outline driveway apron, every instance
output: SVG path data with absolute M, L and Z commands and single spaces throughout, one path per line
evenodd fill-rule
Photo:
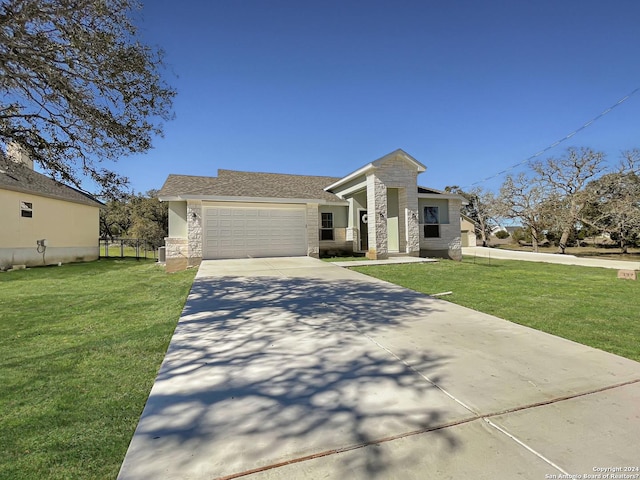
M 640 363 L 607 353 L 440 300 L 307 257 L 205 261 L 201 265 L 181 317 L 122 466 L 118 479 L 265 479 L 314 478 L 387 479 L 462 478 L 491 479 L 598 478 L 599 469 L 627 468 L 628 478 L 640 479 L 638 437 L 640 430 Z

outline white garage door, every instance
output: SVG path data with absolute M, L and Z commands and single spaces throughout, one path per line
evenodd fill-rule
M 305 205 L 247 204 L 223 205 L 217 204 L 204 207 L 203 244 L 203 259 L 212 259 L 280 256 L 299 256 L 307 254 L 306 209 Z

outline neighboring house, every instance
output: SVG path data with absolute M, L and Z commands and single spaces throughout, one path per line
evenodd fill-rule
M 465 215 L 461 215 L 461 242 L 463 247 L 473 247 L 477 246 L 476 239 L 476 224 L 474 220 L 469 217 Z
M 159 200 L 169 202 L 169 236 L 165 239 L 167 270 L 172 271 L 199 264 L 202 259 L 209 259 L 307 255 L 317 257 L 328 252 L 362 252 L 370 259 L 385 258 L 390 254 L 446 256 L 451 242 L 460 243 L 460 207 L 465 200 L 461 196 L 417 186 L 417 176 L 427 168 L 402 150 L 397 150 L 343 177 L 325 177 L 218 170 L 218 177 L 170 175 L 159 193 Z
M 33 163 L 24 155 L 9 147 L 7 157 L 0 151 L 0 234 L 0 268 L 5 269 L 15 265 L 33 266 L 93 260 L 99 258 L 99 212 L 102 204 L 93 198 L 75 189 L 58 182 L 33 170 Z

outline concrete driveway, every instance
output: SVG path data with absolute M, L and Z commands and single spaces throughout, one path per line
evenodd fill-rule
M 480 479 L 613 478 L 611 468 L 640 468 L 638 442 L 640 427 L 640 364 L 616 356 L 404 289 L 318 260 L 301 258 L 207 261 L 202 264 L 120 472 L 119 479 L 386 479 Z M 621 471 L 629 478 L 640 478 L 640 470 Z

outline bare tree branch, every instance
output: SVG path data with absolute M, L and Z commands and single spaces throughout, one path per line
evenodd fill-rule
M 6 144 L 17 142 L 31 158 L 56 178 L 80 186 L 83 176 L 89 176 L 101 186 L 104 194 L 126 185 L 126 179 L 99 166 L 102 160 L 116 160 L 128 154 L 144 152 L 150 148 L 153 136 L 163 134 L 163 122 L 172 118 L 172 102 L 176 92 L 164 82 L 160 74 L 164 67 L 162 51 L 145 45 L 136 40 L 136 28 L 130 17 L 139 6 L 136 0 L 0 0 L 0 141 Z

